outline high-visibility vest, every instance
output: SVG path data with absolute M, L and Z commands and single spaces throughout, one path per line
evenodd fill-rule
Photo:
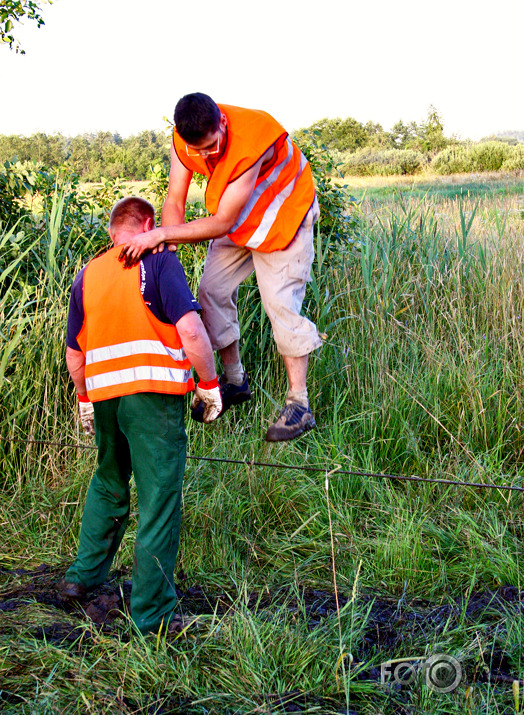
M 173 140 L 175 151 L 182 164 L 191 171 L 207 175 L 208 181 L 205 196 L 206 209 L 212 214 L 216 213 L 222 196 L 228 185 L 252 167 L 271 146 L 275 146 L 274 158 L 265 166 L 257 179 L 253 193 L 228 235 L 231 240 L 238 245 L 263 252 L 285 249 L 292 240 L 315 199 L 315 191 L 310 167 L 305 157 L 293 143 L 285 130 L 275 119 L 265 112 L 226 105 L 217 105 L 227 118 L 227 139 L 225 152 L 214 168 L 201 156 L 188 156 L 185 142 L 174 129 Z
M 88 398 L 93 402 L 144 392 L 175 394 L 185 394 L 194 389 L 194 382 L 191 372 L 191 365 L 185 354 L 179 335 L 174 325 L 162 323 L 146 306 L 140 290 L 140 264 L 126 270 L 118 259 L 121 247 L 114 247 L 105 254 L 91 261 L 84 270 L 83 283 L 84 321 L 77 339 L 79 345 L 86 358 L 85 375 Z

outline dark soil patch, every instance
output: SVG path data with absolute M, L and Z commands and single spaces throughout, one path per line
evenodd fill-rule
M 384 662 L 398 652 L 410 653 L 410 643 L 429 642 L 445 630 L 449 631 L 461 621 L 486 624 L 498 622 L 509 609 L 518 614 L 523 614 L 524 592 L 513 586 L 505 586 L 492 591 L 473 593 L 467 598 L 461 597 L 450 603 L 438 606 L 424 599 L 398 599 L 368 594 L 359 598 L 353 607 L 360 614 L 370 611 L 360 650 L 354 653 L 355 665 L 367 662 L 373 654 L 382 653 Z M 87 615 L 93 623 L 93 629 L 116 634 L 125 641 L 128 637 L 127 627 L 122 627 L 123 611 L 129 612 L 131 585 L 127 572 L 114 572 L 106 583 L 89 592 L 81 601 L 73 602 L 62 597 L 57 588 L 63 572 L 43 564 L 35 569 L 0 570 L 9 580 L 15 576 L 18 583 L 0 592 L 0 613 L 14 611 L 33 601 L 64 612 L 64 620 L 37 627 L 31 634 L 36 638 L 57 644 L 67 645 L 76 641 L 87 645 L 93 635 L 73 622 L 75 616 L 83 618 Z M 315 628 L 328 618 L 337 617 L 337 599 L 333 592 L 305 588 L 298 599 L 285 590 L 272 593 L 250 593 L 246 605 L 252 611 L 285 609 L 307 620 L 308 627 Z M 225 614 L 235 607 L 238 593 L 212 592 L 196 585 L 183 589 L 177 588 L 181 611 L 188 615 Z M 485 654 L 483 669 L 465 675 L 477 682 L 487 681 L 509 683 L 519 679 L 504 652 L 495 650 Z M 276 702 L 290 712 L 299 712 L 303 707 L 300 693 L 275 694 Z M 359 673 L 359 679 L 380 680 L 380 668 L 370 668 Z M 349 596 L 339 594 L 338 605 L 341 610 L 350 600 Z M 183 584 L 186 576 L 179 572 L 178 581 Z M 0 626 L 0 635 L 7 632 L 7 627 Z

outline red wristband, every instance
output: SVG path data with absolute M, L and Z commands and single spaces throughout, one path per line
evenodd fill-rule
M 215 388 L 219 386 L 219 384 L 218 377 L 216 377 L 212 380 L 207 382 L 200 380 L 198 384 L 198 386 L 202 388 L 207 390 Z
M 90 401 L 89 397 L 86 395 L 81 395 L 77 393 L 78 401 L 82 403 L 89 403 Z

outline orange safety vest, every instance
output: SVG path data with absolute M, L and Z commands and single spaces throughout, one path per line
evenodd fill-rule
M 182 395 L 194 389 L 194 381 L 191 372 L 191 365 L 185 354 L 179 335 L 174 325 L 162 323 L 146 306 L 140 290 L 140 264 L 126 270 L 118 259 L 121 247 L 114 247 L 106 253 L 91 261 L 84 270 L 83 283 L 84 321 L 77 339 L 79 345 L 86 358 L 85 373 L 88 398 L 93 402 L 131 394 L 150 392 Z
M 174 148 L 180 161 L 188 170 L 206 175 L 208 179 L 205 197 L 206 209 L 212 214 L 216 214 L 222 196 L 228 185 L 252 167 L 271 146 L 275 146 L 274 158 L 265 166 L 257 179 L 253 193 L 228 235 L 233 242 L 250 249 L 265 252 L 285 249 L 293 239 L 315 198 L 315 191 L 310 167 L 305 157 L 293 143 L 285 130 L 275 119 L 265 112 L 226 105 L 217 105 L 227 118 L 227 140 L 225 152 L 212 170 L 205 158 L 188 156 L 185 143 L 174 128 L 173 137 Z

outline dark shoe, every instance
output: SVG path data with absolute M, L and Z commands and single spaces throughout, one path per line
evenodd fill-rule
M 315 420 L 309 406 L 305 407 L 298 403 L 289 400 L 280 411 L 278 419 L 269 427 L 266 436 L 266 441 L 271 442 L 285 441 L 298 437 L 305 431 L 313 429 L 316 425 Z
M 64 598 L 71 600 L 82 600 L 86 596 L 88 588 L 83 585 L 79 583 L 69 582 L 64 579 L 59 582 L 57 589 L 60 595 Z
M 244 380 L 242 384 L 238 386 L 227 382 L 224 373 L 219 379 L 219 386 L 223 404 L 222 409 L 217 418 L 224 414 L 225 411 L 234 405 L 241 404 L 251 399 L 252 395 L 248 382 L 247 374 L 244 371 Z M 203 424 L 203 417 L 205 405 L 202 401 L 196 408 L 191 410 L 191 415 L 192 419 Z

